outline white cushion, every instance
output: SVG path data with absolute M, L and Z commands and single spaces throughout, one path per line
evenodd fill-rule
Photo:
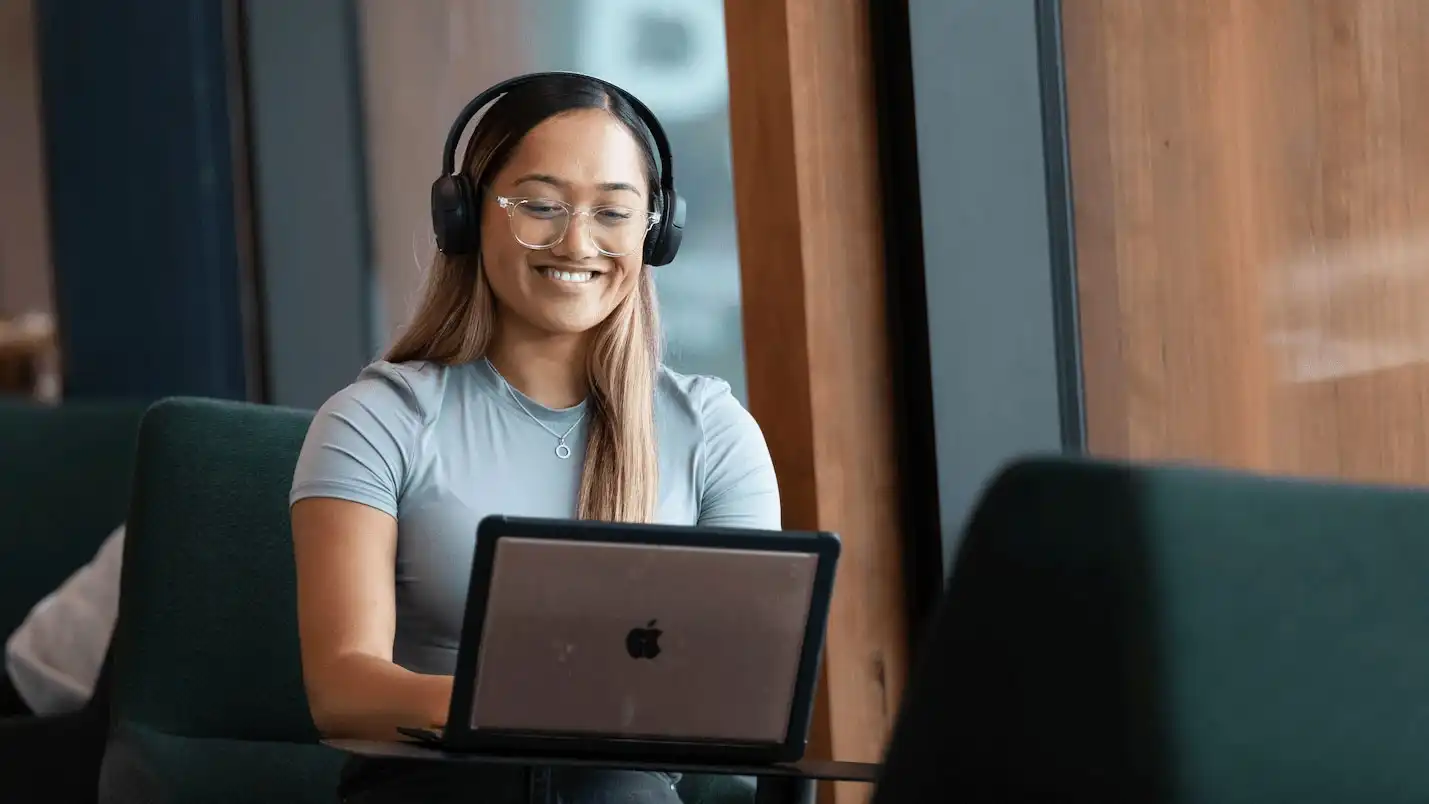
M 111 638 L 117 613 L 124 533 L 122 524 L 108 536 L 93 559 L 74 573 L 57 589 L 38 603 L 5 644 L 5 659 L 7 672 L 18 694 L 35 713 L 45 715 L 76 711 L 82 708 L 91 696 Z

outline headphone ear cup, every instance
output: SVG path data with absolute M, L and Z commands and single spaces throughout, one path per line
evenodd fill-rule
M 438 249 L 445 255 L 460 255 L 469 253 L 475 249 L 477 242 L 476 199 L 469 180 L 465 175 L 441 176 L 432 184 L 431 199 L 432 222 Z
M 647 244 L 645 263 L 652 266 L 661 266 L 669 264 L 675 259 L 682 241 L 686 212 L 685 200 L 672 189 L 663 193 L 662 214 L 661 219 L 654 228 Z

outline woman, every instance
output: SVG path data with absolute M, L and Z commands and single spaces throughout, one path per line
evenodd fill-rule
M 291 496 L 304 676 L 315 724 L 328 737 L 394 738 L 396 726 L 445 721 L 477 523 L 490 513 L 778 529 L 778 491 L 768 450 L 758 426 L 721 380 L 677 374 L 661 365 L 661 335 L 650 263 L 669 261 L 670 243 L 651 243 L 671 194 L 664 193 L 650 129 L 624 92 L 594 79 L 562 73 L 523 78 L 492 103 L 472 132 L 462 164 L 478 223 L 467 238 L 442 219 L 445 191 L 433 193 L 440 246 L 416 317 L 387 355 L 324 405 L 311 426 L 296 469 Z M 350 769 L 343 787 L 347 801 L 525 800 L 524 774 L 502 769 L 376 767 L 365 763 Z M 552 784 L 561 801 L 677 801 L 672 778 L 642 772 L 553 772 Z

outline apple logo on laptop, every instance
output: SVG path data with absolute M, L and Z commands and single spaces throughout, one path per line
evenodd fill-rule
M 654 659 L 660 654 L 661 648 L 658 641 L 663 631 L 655 627 L 657 620 L 651 620 L 646 626 L 633 628 L 626 636 L 626 648 L 629 655 L 636 659 Z

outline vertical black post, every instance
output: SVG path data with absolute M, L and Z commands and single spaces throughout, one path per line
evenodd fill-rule
M 155 398 L 182 393 L 240 400 L 261 397 L 261 371 L 248 243 L 241 84 L 233 1 L 227 0 L 38 0 L 36 10 L 57 310 L 67 397 Z
M 1076 247 L 1069 137 L 1067 122 L 1065 69 L 1062 32 L 1061 0 L 1036 0 L 1037 17 L 1038 63 L 1041 82 L 1043 145 L 1045 165 L 1049 248 L 1052 288 L 1052 311 L 1057 363 L 1059 408 L 1063 449 L 1070 452 L 1085 452 L 1086 445 L 1085 405 L 1077 292 Z
M 908 0 L 877 0 L 870 4 L 870 33 L 873 47 L 890 337 L 896 420 L 905 595 L 915 651 L 943 586 L 942 531 L 939 504 L 937 455 L 929 343 L 928 308 L 923 246 L 923 228 Z

